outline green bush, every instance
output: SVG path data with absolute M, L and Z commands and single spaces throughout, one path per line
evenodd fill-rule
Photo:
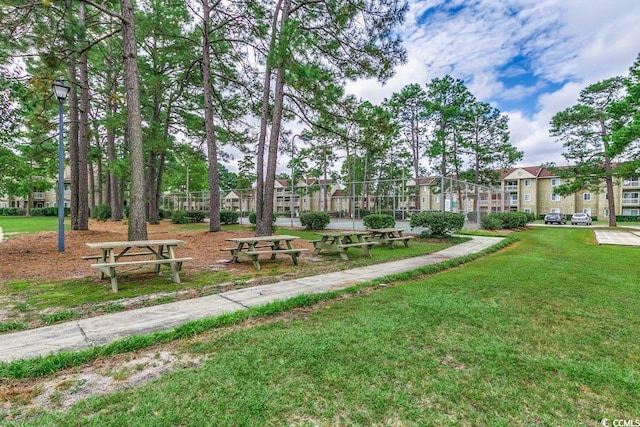
M 448 236 L 460 231 L 464 225 L 464 215 L 459 213 L 449 212 L 429 211 L 431 212 L 422 212 L 412 215 L 410 219 L 410 225 L 412 228 L 419 227 L 423 227 L 427 229 L 425 234 L 432 236 L 437 236 L 441 237 Z
M 528 218 L 526 214 L 522 212 L 496 212 L 489 215 L 500 219 L 503 224 L 503 228 L 509 229 L 513 229 L 522 227 L 526 226 Z
M 13 208 L 1 208 L 0 211 L 0 215 L 7 216 L 19 216 L 18 209 L 20 208 L 15 208 L 11 207 Z
M 363 217 L 363 225 L 367 228 L 371 229 L 390 228 L 395 227 L 396 223 L 394 219 L 391 215 L 381 214 L 371 214 Z
M 220 212 L 220 218 L 221 224 L 229 225 L 233 224 L 237 224 L 239 219 L 239 213 L 234 211 L 224 210 Z
M 208 212 L 202 211 L 187 211 L 186 213 L 189 218 L 191 223 L 199 223 L 204 221 L 204 219 L 208 216 Z
M 103 222 L 109 220 L 111 217 L 111 206 L 108 204 L 100 204 L 102 205 L 97 205 L 94 210 L 94 216 L 97 221 L 101 221 Z
M 307 230 L 321 230 L 325 229 L 330 222 L 330 217 L 328 213 L 324 212 L 303 212 L 300 216 L 301 225 L 305 226 Z
M 504 225 L 500 217 L 493 214 L 490 214 L 482 216 L 481 221 L 481 228 L 488 230 L 499 230 L 504 228 Z
M 186 224 L 191 222 L 191 218 L 188 215 L 186 211 L 179 210 L 181 211 L 175 211 L 172 216 L 171 220 L 173 224 Z
M 640 216 L 632 215 L 616 215 L 615 218 L 616 218 L 616 222 L 640 222 Z
M 158 214 L 159 212 L 159 219 L 167 219 L 171 218 L 172 212 L 169 210 L 167 210 L 160 208 Z

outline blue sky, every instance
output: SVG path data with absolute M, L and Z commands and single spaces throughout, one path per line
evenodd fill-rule
M 549 121 L 554 114 L 576 103 L 580 90 L 592 83 L 618 75 L 625 75 L 640 52 L 640 0 L 409 0 L 410 10 L 401 32 L 408 54 L 408 62 L 397 69 L 396 75 L 383 86 L 373 81 L 359 81 L 348 85 L 348 90 L 359 97 L 378 103 L 412 83 L 425 84 L 434 78 L 446 75 L 462 79 L 477 99 L 490 103 L 509 116 L 512 143 L 525 153 L 519 166 L 533 166 L 552 161 L 560 165 L 567 164 L 562 156 L 562 145 L 549 137 Z

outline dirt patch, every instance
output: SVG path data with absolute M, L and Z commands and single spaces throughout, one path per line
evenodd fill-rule
M 91 219 L 88 231 L 65 231 L 65 251 L 59 254 L 57 232 L 44 232 L 12 237 L 0 242 L 0 283 L 13 280 L 61 280 L 96 276 L 96 270 L 90 267 L 91 262 L 82 260 L 82 256 L 98 253 L 88 248 L 85 243 L 92 242 L 127 240 L 127 224 L 123 222 L 98 222 Z M 183 240 L 187 243 L 176 248 L 177 257 L 193 257 L 193 262 L 185 263 L 183 274 L 191 274 L 198 271 L 206 270 L 210 271 L 223 269 L 241 274 L 255 271 L 251 263 L 245 262 L 230 264 L 230 254 L 219 249 L 230 246 L 224 239 L 235 237 L 248 237 L 254 235 L 253 230 L 211 232 L 199 230 L 187 231 L 169 221 L 163 221 L 157 225 L 148 225 L 148 239 L 170 238 Z M 295 247 L 312 249 L 313 245 L 301 239 L 295 242 Z M 311 250 L 303 253 L 299 259 L 303 262 L 310 257 Z M 291 263 L 291 259 L 287 257 L 281 261 Z

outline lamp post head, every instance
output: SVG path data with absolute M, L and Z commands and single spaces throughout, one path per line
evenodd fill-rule
M 69 93 L 71 88 L 66 84 L 64 80 L 59 80 L 56 82 L 52 83 L 52 87 L 54 95 L 56 96 L 59 102 L 60 102 L 64 101 L 67 97 Z

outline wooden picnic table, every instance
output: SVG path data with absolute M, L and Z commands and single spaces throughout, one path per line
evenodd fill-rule
M 358 248 L 362 250 L 367 257 L 371 257 L 370 248 L 375 245 L 380 244 L 377 242 L 373 242 L 369 240 L 371 233 L 367 231 L 334 231 L 330 232 L 315 233 L 322 237 L 318 240 L 312 241 L 315 249 L 313 254 L 318 255 L 321 251 L 338 252 L 343 260 L 349 260 L 347 253 L 347 249 L 352 248 Z
M 255 268 L 260 271 L 260 264 L 257 258 L 261 255 L 270 255 L 272 260 L 275 260 L 277 254 L 285 254 L 291 256 L 294 265 L 298 265 L 297 257 L 304 251 L 309 249 L 292 248 L 292 241 L 300 238 L 298 236 L 282 235 L 275 235 L 271 236 L 248 237 L 242 238 L 230 238 L 225 240 L 236 243 L 236 247 L 230 248 L 223 248 L 220 250 L 231 252 L 232 258 L 231 262 L 235 264 L 239 260 L 247 260 L 252 261 Z
M 111 280 L 112 291 L 117 293 L 118 289 L 116 269 L 121 267 L 129 266 L 154 265 L 156 274 L 160 272 L 161 265 L 166 265 L 170 267 L 172 274 L 172 280 L 176 283 L 180 283 L 179 272 L 182 267 L 182 263 L 186 261 L 192 261 L 192 258 L 176 258 L 174 248 L 185 243 L 183 240 L 168 239 L 166 240 L 147 240 L 85 243 L 89 248 L 101 250 L 101 255 L 91 255 L 81 257 L 86 260 L 97 260 L 91 267 L 98 268 L 101 280 L 108 276 Z M 152 257 L 148 259 L 125 260 L 130 257 L 146 257 Z
M 408 247 L 408 241 L 414 237 L 412 236 L 407 236 L 403 235 L 404 229 L 398 228 L 383 228 L 379 229 L 368 229 L 372 234 L 372 238 L 377 240 L 383 245 L 389 248 L 394 248 L 394 242 L 399 241 L 403 242 L 405 247 Z

